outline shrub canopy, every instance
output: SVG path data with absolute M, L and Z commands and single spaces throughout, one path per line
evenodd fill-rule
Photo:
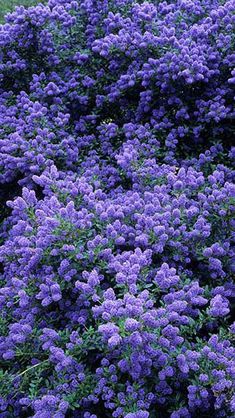
M 235 411 L 235 324 L 231 321 L 234 313 L 235 285 L 233 281 L 235 252 L 232 242 L 234 227 L 234 162 L 235 72 L 235 0 L 213 0 L 141 1 L 125 0 L 51 0 L 46 4 L 28 8 L 20 7 L 6 17 L 6 23 L 0 27 L 0 186 L 1 213 L 0 220 L 0 309 L 0 417 L 155 418 L 234 417 Z

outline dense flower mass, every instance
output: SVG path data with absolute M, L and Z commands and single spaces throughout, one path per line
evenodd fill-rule
M 0 417 L 5 418 L 17 417 L 52 418 L 160 418 L 235 417 L 235 324 L 233 320 L 235 305 L 234 209 L 235 205 L 234 167 L 235 149 L 233 145 L 235 126 L 235 0 L 49 0 L 47 4 L 28 8 L 20 7 L 6 17 L 6 23 L 0 26 L 0 387 Z

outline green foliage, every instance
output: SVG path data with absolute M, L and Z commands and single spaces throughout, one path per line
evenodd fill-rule
M 0 0 L 0 23 L 4 23 L 4 16 L 8 13 L 14 10 L 15 7 L 21 5 L 28 7 L 32 6 L 38 3 L 38 1 L 36 0 Z

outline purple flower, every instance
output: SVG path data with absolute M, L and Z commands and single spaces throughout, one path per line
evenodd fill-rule
M 85 0 L 48 0 L 47 4 L 27 8 L 22 5 L 6 16 L 6 24 L 0 25 L 0 141 L 0 359 L 2 366 L 0 373 L 0 416 L 65 417 L 94 418 L 98 415 L 120 418 L 148 418 L 162 412 L 172 418 L 206 415 L 214 410 L 219 417 L 235 415 L 232 391 L 234 385 L 235 355 L 233 343 L 234 325 L 230 324 L 229 309 L 234 297 L 232 278 L 235 270 L 233 241 L 234 219 L 234 149 L 231 145 L 235 113 L 234 104 L 235 57 L 234 52 L 234 0 L 191 0 L 159 2 L 124 0 L 97 1 Z
M 214 317 L 221 317 L 225 316 L 229 313 L 230 309 L 229 308 L 229 304 L 228 300 L 224 297 L 220 295 L 216 295 L 215 297 L 211 299 L 209 313 Z

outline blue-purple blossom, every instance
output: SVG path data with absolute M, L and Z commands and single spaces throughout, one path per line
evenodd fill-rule
M 195 418 L 199 416 L 234 417 L 235 361 L 234 332 L 234 235 L 234 116 L 235 55 L 234 50 L 235 0 L 134 1 L 130 0 L 48 0 L 47 4 L 26 8 L 20 6 L 6 16 L 6 23 L 0 26 L 0 312 L 0 417 L 76 418 Z

